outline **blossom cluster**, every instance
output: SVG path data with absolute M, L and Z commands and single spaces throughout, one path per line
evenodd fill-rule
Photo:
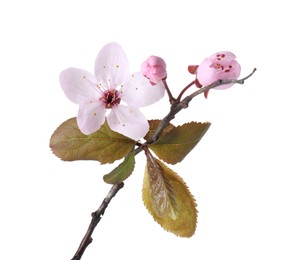
M 129 63 L 123 50 L 118 43 L 107 43 L 100 51 L 96 58 L 95 63 L 94 74 L 84 70 L 71 67 L 61 72 L 59 80 L 62 88 L 66 96 L 73 102 L 79 105 L 79 109 L 77 117 L 77 123 L 81 132 L 87 135 L 91 134 L 97 131 L 106 121 L 111 129 L 132 139 L 138 140 L 146 135 L 149 130 L 149 125 L 147 119 L 140 110 L 141 107 L 149 106 L 162 98 L 165 93 L 165 83 L 167 76 L 166 63 L 162 58 L 155 56 L 150 56 L 147 60 L 142 63 L 141 68 L 138 72 L 131 73 L 129 69 Z M 240 65 L 235 59 L 235 55 L 227 51 L 222 51 L 214 54 L 207 58 L 199 65 L 189 65 L 189 72 L 197 76 L 197 82 L 196 86 L 200 87 L 209 85 L 220 79 L 237 79 L 240 74 Z M 225 89 L 231 87 L 233 84 L 226 84 L 217 87 L 214 89 Z M 207 97 L 207 91 L 204 96 Z

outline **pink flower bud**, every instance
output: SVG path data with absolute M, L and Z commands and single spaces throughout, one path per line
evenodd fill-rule
M 211 84 L 220 79 L 222 80 L 227 79 L 237 79 L 240 74 L 241 68 L 239 64 L 235 59 L 237 57 L 233 53 L 226 51 L 220 52 L 214 54 L 208 58 L 205 59 L 199 66 L 197 70 L 197 79 L 201 85 L 206 86 Z M 214 89 L 226 89 L 232 86 L 234 84 L 226 84 L 217 87 Z
M 150 56 L 141 66 L 141 70 L 144 76 L 148 78 L 149 79 L 151 84 L 154 85 L 156 84 L 163 79 L 165 79 L 167 76 L 166 68 L 166 64 L 164 60 L 162 58 L 155 56 Z

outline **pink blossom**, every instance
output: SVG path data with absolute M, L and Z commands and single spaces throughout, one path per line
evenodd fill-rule
M 116 43 L 109 43 L 103 47 L 97 56 L 95 63 L 95 73 L 94 75 L 87 71 L 75 68 L 69 68 L 61 72 L 60 77 L 60 84 L 67 97 L 73 102 L 79 105 L 79 109 L 77 117 L 77 122 L 81 132 L 87 135 L 95 132 L 103 125 L 106 119 L 111 129 L 133 139 L 137 140 L 145 136 L 149 129 L 149 125 L 145 116 L 140 112 L 139 107 L 147 106 L 159 100 L 164 95 L 165 89 L 163 84 L 157 84 L 154 89 L 147 79 L 143 76 L 141 72 L 130 74 L 128 60 L 120 45 Z
M 206 86 L 211 84 L 220 79 L 222 80 L 227 79 L 237 79 L 240 74 L 241 68 L 238 62 L 235 60 L 236 56 L 232 53 L 227 51 L 222 51 L 224 52 L 219 52 L 214 54 L 208 58 L 205 59 L 199 66 L 197 70 L 197 79 L 201 85 Z M 234 84 L 225 84 L 214 88 L 222 90 L 226 89 L 232 86 Z
M 154 85 L 161 81 L 161 80 L 166 78 L 167 74 L 166 69 L 166 65 L 165 61 L 161 58 L 156 56 L 150 56 L 141 66 L 141 70 L 144 76 L 148 78 L 149 79 L 151 84 Z

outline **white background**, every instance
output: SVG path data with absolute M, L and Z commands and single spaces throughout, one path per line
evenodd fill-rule
M 198 202 L 199 217 L 196 235 L 189 239 L 179 238 L 163 230 L 148 213 L 141 200 L 141 192 L 144 167 L 144 158 L 142 153 L 138 156 L 136 170 L 112 202 L 94 233 L 94 241 L 88 248 L 83 259 L 233 259 L 292 259 L 291 238 L 292 231 L 291 146 L 291 14 L 287 1 L 185 1 L 129 1 L 85 1 L 14 1 L 0 2 L 0 35 L 1 114 L 0 213 L 0 259 L 10 260 L 19 259 L 46 260 L 71 259 L 90 221 L 90 213 L 97 208 L 111 186 L 103 183 L 102 176 L 112 169 L 112 165 L 100 166 L 98 162 L 63 162 L 53 155 L 49 148 L 49 139 L 56 127 L 65 120 L 76 115 L 78 107 L 70 102 L 63 93 L 58 82 L 59 73 L 65 68 L 73 66 L 92 71 L 96 55 L 101 47 L 108 42 L 117 41 L 122 45 L 131 64 L 132 71 L 138 70 L 142 61 L 152 54 L 164 57 L 168 66 L 168 83 L 175 94 L 193 79 L 186 69 L 188 64 L 198 64 L 206 57 L 218 51 L 229 50 L 235 53 L 242 67 L 242 76 L 248 75 L 255 66 L 259 71 L 242 86 L 237 85 L 227 91 L 211 91 L 207 100 L 200 96 L 174 120 L 175 125 L 191 121 L 210 121 L 212 126 L 198 146 L 182 163 L 170 167 L 183 177 Z M 166 98 L 153 106 L 143 110 L 148 118 L 162 118 L 168 110 L 168 102 Z

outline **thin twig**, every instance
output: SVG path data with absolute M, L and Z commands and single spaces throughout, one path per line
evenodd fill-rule
M 183 95 L 189 88 L 195 84 L 196 84 L 196 80 L 193 81 L 184 88 L 179 95 L 176 100 L 178 101 L 176 102 L 180 102 Z
M 148 140 L 146 144 L 150 144 L 156 141 L 159 137 L 162 132 L 169 124 L 171 120 L 175 118 L 175 115 L 183 109 L 188 107 L 188 106 L 190 102 L 194 97 L 207 91 L 213 88 L 217 87 L 221 85 L 233 83 L 242 84 L 244 84 L 244 81 L 249 78 L 255 73 L 256 69 L 255 67 L 254 70 L 247 76 L 241 79 L 237 80 L 229 79 L 231 80 L 219 80 L 210 85 L 201 88 L 190 95 L 186 97 L 181 101 L 179 103 L 175 104 L 171 107 L 170 111 L 166 117 L 162 119 L 155 132 L 150 140 Z
M 98 210 L 92 213 L 92 219 L 87 231 L 84 237 L 81 242 L 79 247 L 74 256 L 71 260 L 80 260 L 83 254 L 87 247 L 92 241 L 92 234 L 97 224 L 98 224 L 102 217 L 107 207 L 111 200 L 124 185 L 123 181 L 122 183 L 113 185 L 107 195 L 98 209 Z
M 255 73 L 256 69 L 255 67 L 252 72 L 247 76 L 241 79 L 237 80 L 232 79 L 228 80 L 228 79 L 223 80 L 219 80 L 210 85 L 204 87 L 198 90 L 184 99 L 183 101 L 188 103 L 196 96 L 200 94 L 213 88 L 218 87 L 218 86 L 232 83 L 235 84 L 244 84 L 245 80 L 249 78 Z
M 168 86 L 166 79 L 163 79 L 162 81 L 164 85 L 169 98 L 169 101 L 171 105 L 175 102 L 175 99 L 172 94 Z

